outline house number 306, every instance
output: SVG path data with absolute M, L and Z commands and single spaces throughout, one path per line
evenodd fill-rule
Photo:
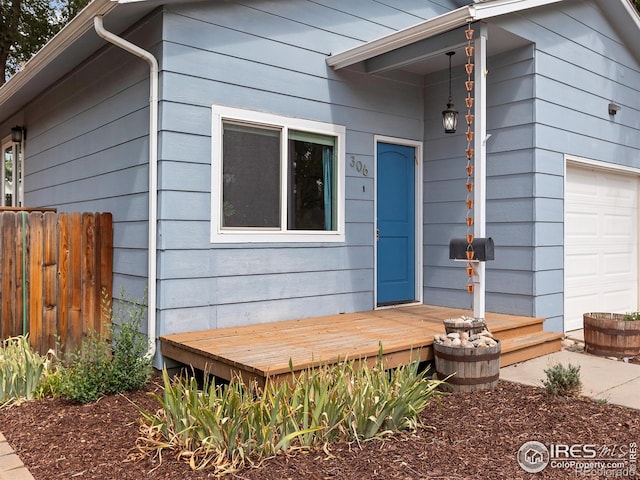
M 362 161 L 358 160 L 356 161 L 355 157 L 351 157 L 350 167 L 355 168 L 357 172 L 362 174 L 363 176 L 367 176 L 368 174 L 368 169 L 366 165 Z

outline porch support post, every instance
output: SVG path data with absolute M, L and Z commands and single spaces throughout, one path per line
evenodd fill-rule
M 475 152 L 474 181 L 474 234 L 475 238 L 486 237 L 486 118 L 486 102 L 487 90 L 486 86 L 487 64 L 486 58 L 487 36 L 487 27 L 485 23 L 480 22 L 477 24 L 479 34 L 475 41 L 474 95 L 475 99 L 474 120 L 474 148 Z M 485 297 L 486 293 L 485 272 L 485 262 L 479 262 L 475 265 L 477 274 L 475 281 L 474 294 L 474 318 L 485 319 Z

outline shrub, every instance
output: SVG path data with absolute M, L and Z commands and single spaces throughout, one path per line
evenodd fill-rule
M 368 439 L 400 429 L 416 428 L 419 414 L 433 397 L 442 394 L 435 389 L 443 382 L 427 379 L 426 372 L 419 372 L 417 363 L 386 372 L 380 360 L 372 369 L 351 361 L 302 372 L 298 377 L 278 383 L 268 381 L 262 390 L 255 384 L 247 385 L 237 377 L 226 385 L 218 385 L 206 379 L 201 390 L 194 378 L 177 377 L 171 381 L 164 370 L 164 394 L 155 397 L 162 407 L 157 413 L 143 412 L 145 424 L 138 446 L 144 453 L 161 455 L 163 450 L 170 449 L 189 461 L 192 468 L 201 469 L 211 465 L 217 475 L 228 473 L 248 464 L 256 463 L 267 457 L 296 448 L 320 447 L 331 441 Z
M 545 370 L 546 380 L 542 380 L 548 394 L 552 396 L 573 396 L 580 393 L 582 385 L 580 377 L 580 366 L 574 366 L 570 364 L 566 368 L 561 364 L 557 364 L 550 368 Z
M 111 312 L 111 317 L 117 325 L 113 331 L 113 344 L 111 369 L 107 392 L 112 393 L 118 393 L 142 388 L 150 379 L 152 372 L 152 359 L 147 357 L 148 345 L 147 337 L 139 331 L 146 311 L 144 304 L 146 300 L 141 301 L 127 297 L 123 291 L 121 295 L 125 302 Z
M 67 362 L 69 366 L 65 367 L 59 366 L 61 374 L 61 395 L 70 400 L 80 403 L 87 403 L 95 401 L 107 392 L 111 374 L 111 354 L 108 339 L 103 335 L 92 332 L 83 339 L 79 350 L 68 354 Z
M 626 321 L 640 321 L 640 312 L 629 312 L 631 313 L 627 313 L 623 316 L 623 320 Z
M 28 336 L 19 336 L 0 341 L 0 406 L 25 399 L 30 400 L 36 397 L 37 388 L 43 372 L 48 370 L 50 366 L 50 360 L 32 349 L 29 343 Z
M 95 401 L 103 395 L 123 392 L 141 388 L 149 381 L 152 371 L 151 358 L 147 357 L 147 339 L 139 330 L 145 311 L 144 302 L 127 297 L 122 291 L 123 304 L 114 310 L 110 299 L 104 292 L 101 304 L 103 316 L 108 322 L 103 335 L 93 331 L 83 339 L 79 350 L 69 353 L 64 366 L 59 367 L 60 374 L 59 385 L 60 394 L 67 399 L 81 403 L 87 403 Z

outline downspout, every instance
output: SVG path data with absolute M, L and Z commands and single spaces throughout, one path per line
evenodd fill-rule
M 474 227 L 474 235 L 477 239 L 486 237 L 486 157 L 487 152 L 486 141 L 488 140 L 486 127 L 487 107 L 487 27 L 485 23 L 479 22 L 479 35 L 475 40 L 475 79 L 475 122 L 474 145 L 476 153 L 474 187 L 474 214 L 475 218 Z M 484 319 L 486 302 L 486 262 L 478 262 L 476 266 L 477 280 L 474 291 L 474 317 Z
M 149 136 L 149 163 L 148 240 L 148 277 L 147 296 L 148 304 L 147 313 L 148 357 L 153 359 L 156 352 L 156 300 L 157 296 L 156 283 L 157 269 L 156 265 L 157 243 L 157 187 L 158 153 L 157 149 L 158 137 L 158 75 L 159 69 L 157 60 L 151 53 L 104 29 L 102 16 L 94 16 L 94 26 L 97 34 L 106 41 L 146 61 L 150 65 Z

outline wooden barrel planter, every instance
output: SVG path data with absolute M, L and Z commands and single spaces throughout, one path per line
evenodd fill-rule
M 433 348 L 437 375 L 439 379 L 444 379 L 453 374 L 447 381 L 447 388 L 452 391 L 471 392 L 492 389 L 496 386 L 499 378 L 501 343 L 497 340 L 496 346 L 474 348 L 452 347 L 433 342 Z
M 589 353 L 601 356 L 630 357 L 640 355 L 640 321 L 624 321 L 624 314 L 606 313 L 587 313 L 583 315 L 584 329 L 585 350 Z
M 456 319 L 448 319 L 443 321 L 444 325 L 446 334 L 453 333 L 461 333 L 465 332 L 469 334 L 478 334 L 488 328 L 484 320 L 478 320 L 473 322 L 460 325 L 456 324 Z

